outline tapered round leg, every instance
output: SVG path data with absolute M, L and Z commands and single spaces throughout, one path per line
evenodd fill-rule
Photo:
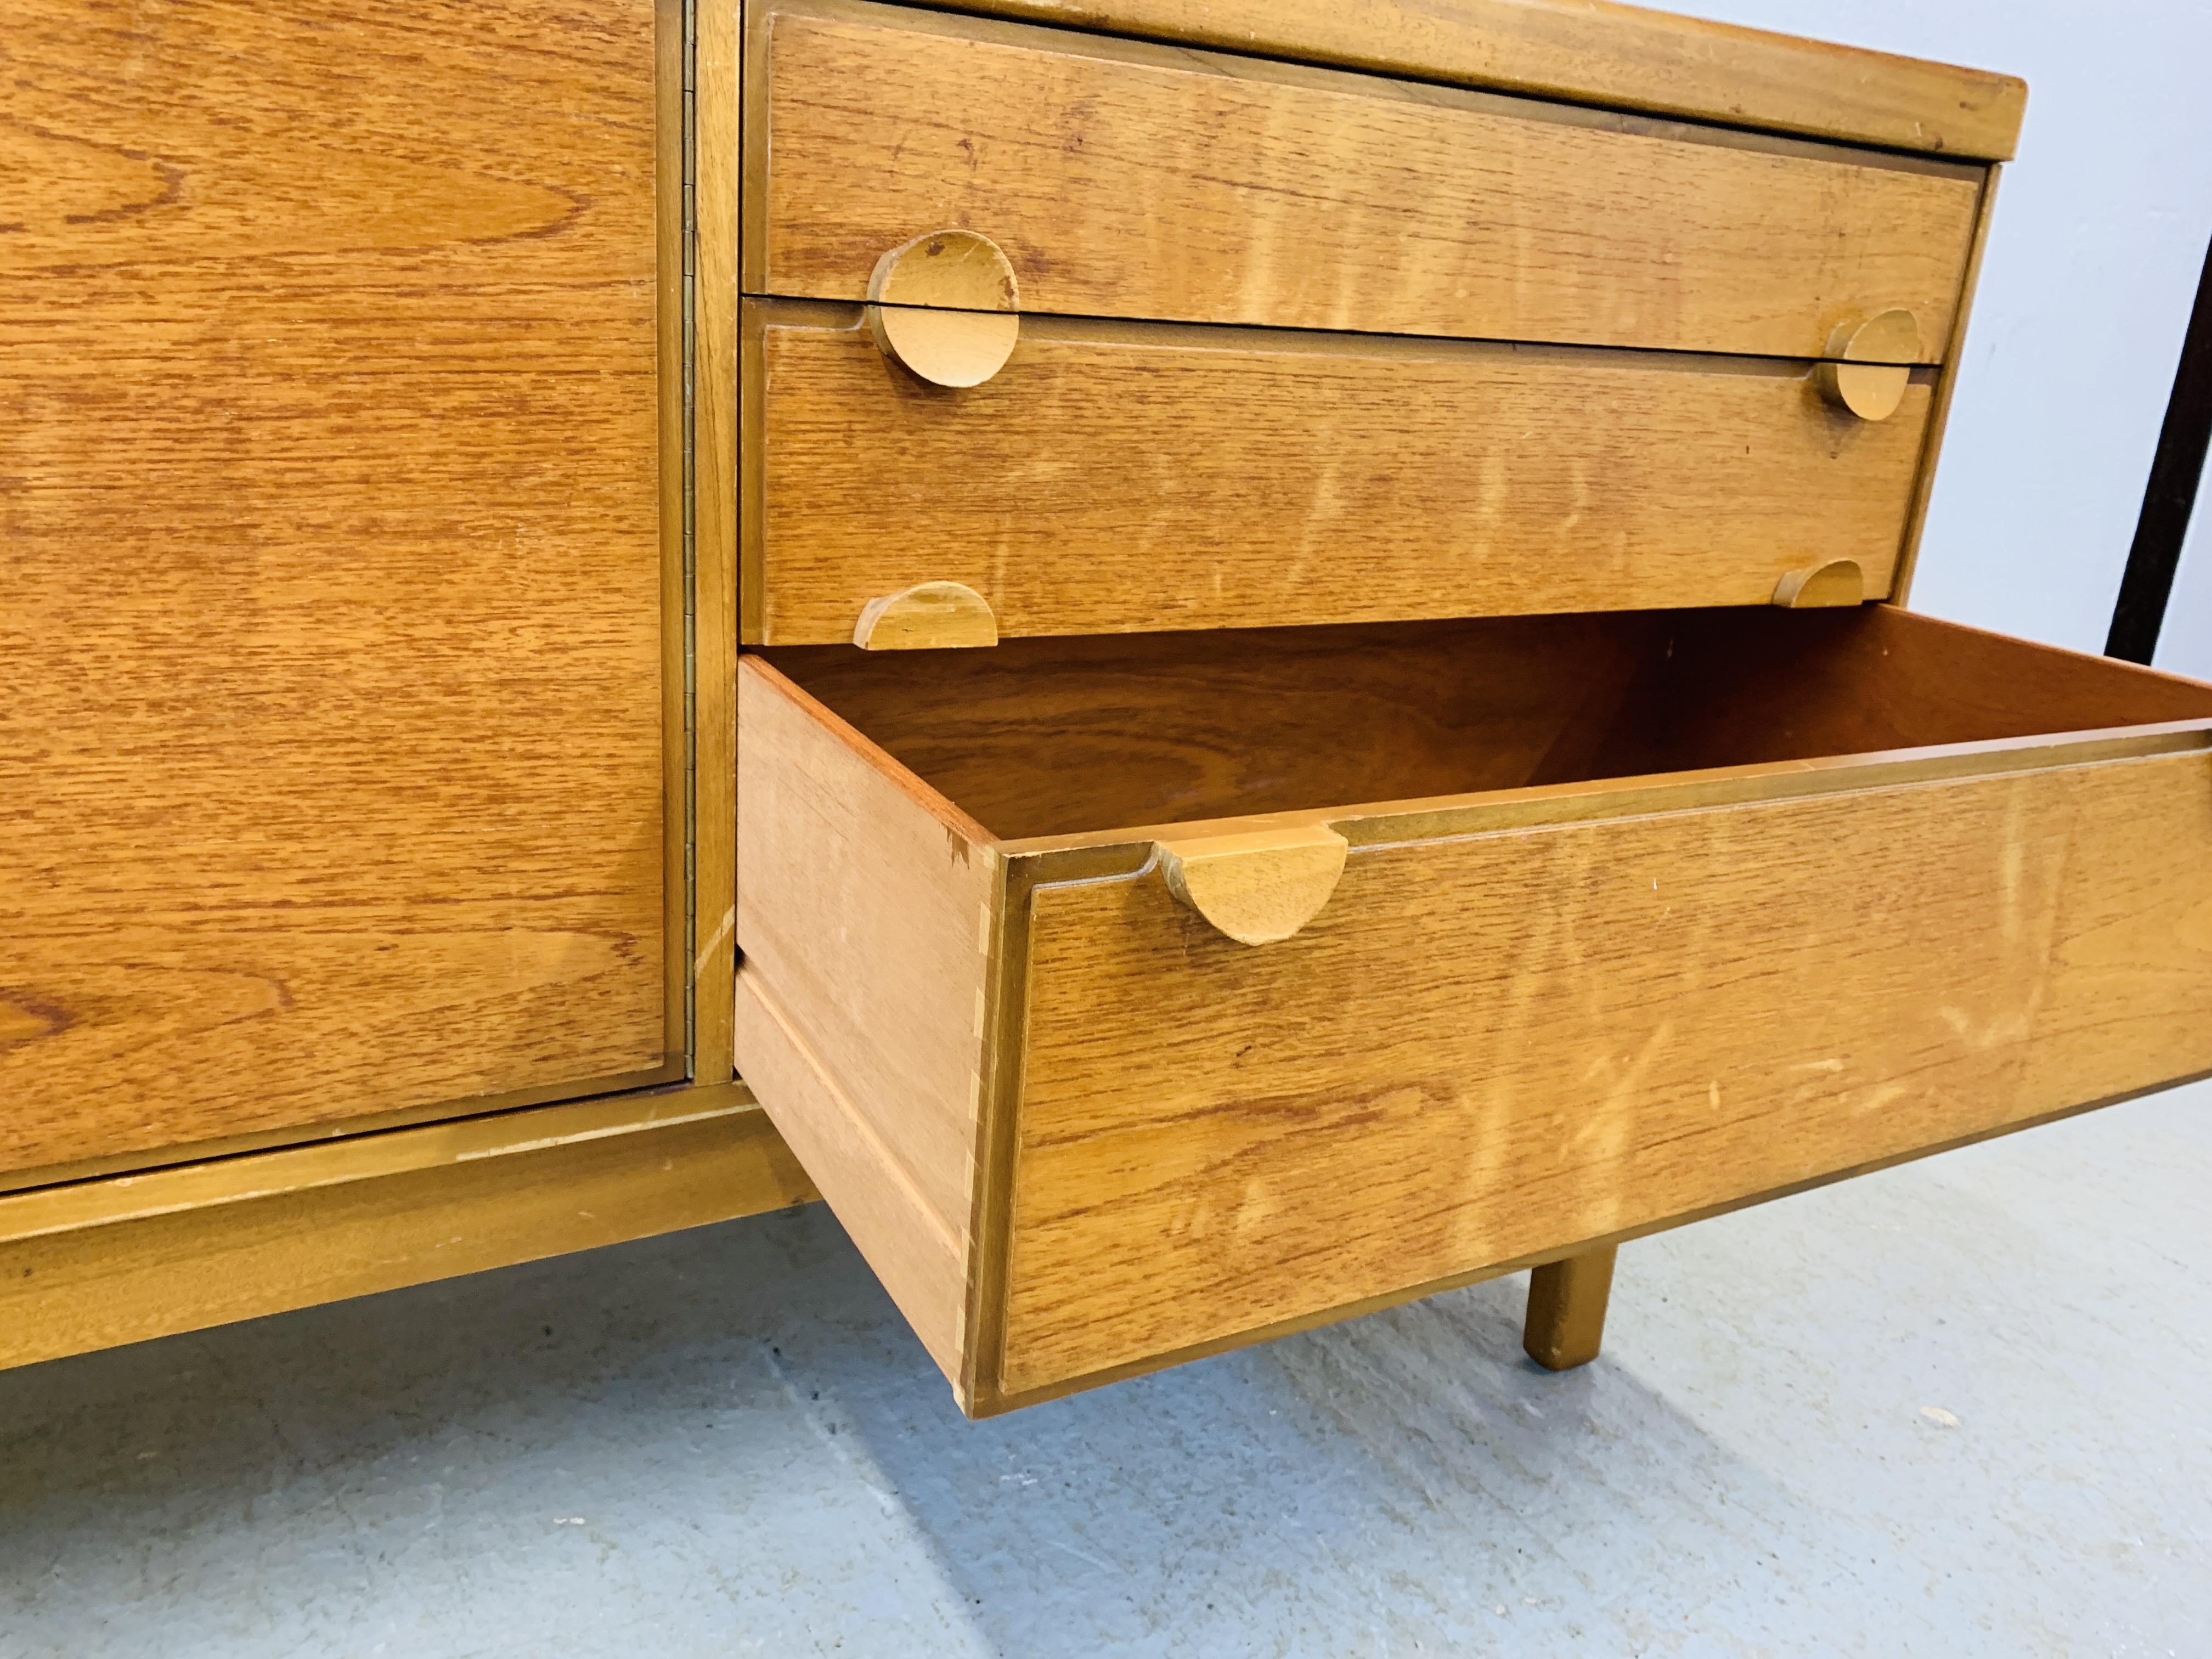
M 1608 1247 L 1538 1267 L 1532 1272 L 1524 1329 L 1524 1349 L 1537 1363 L 1555 1372 L 1576 1368 L 1595 1359 L 1600 1351 L 1617 1249 Z

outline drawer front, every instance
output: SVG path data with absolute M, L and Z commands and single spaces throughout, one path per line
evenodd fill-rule
M 1802 356 L 1823 354 L 1838 325 L 1898 307 L 1914 313 L 1924 361 L 1942 361 L 1950 335 L 1984 180 L 1978 170 L 1370 77 L 823 0 L 759 9 L 748 46 L 748 214 L 742 282 L 749 293 L 860 301 L 878 256 L 915 237 L 950 226 L 982 232 L 1012 256 L 1027 312 Z
M 1841 558 L 1861 565 L 1870 599 L 1887 594 L 1902 544 L 1932 394 L 1916 384 L 1891 419 L 1868 422 L 1823 403 L 1805 367 L 1724 359 L 1029 320 L 1012 359 L 988 384 L 954 392 L 927 386 L 887 362 L 864 328 L 775 321 L 806 307 L 751 307 L 747 639 L 769 644 L 847 641 L 868 602 L 929 580 L 958 581 L 985 595 L 1006 635 L 1069 634 L 1767 603 L 1784 572 Z
M 2200 750 L 1990 777 L 1354 849 L 1334 897 L 1297 939 L 1256 951 L 1230 942 L 1174 901 L 1157 875 L 1041 886 L 1034 893 L 1006 1279 L 1004 1387 L 1008 1396 L 1787 1188 L 2212 1068 L 2212 756 Z

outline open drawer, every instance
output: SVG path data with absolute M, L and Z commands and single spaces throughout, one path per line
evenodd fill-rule
M 1810 611 L 1751 608 L 1008 642 L 992 651 L 874 654 L 831 646 L 764 653 L 741 664 L 738 1052 L 741 1071 L 973 1413 L 981 1414 L 1577 1250 L 2212 1070 L 2212 688 L 1872 606 Z

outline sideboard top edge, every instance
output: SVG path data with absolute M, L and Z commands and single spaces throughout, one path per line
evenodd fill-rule
M 2027 100 L 2027 83 L 2014 76 L 1706 21 L 1602 0 L 927 0 L 932 9 L 1030 21 L 1592 104 L 1967 161 L 2001 162 L 2014 157 Z

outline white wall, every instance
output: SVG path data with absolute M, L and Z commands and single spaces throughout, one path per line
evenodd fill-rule
M 2200 485 L 2197 510 L 2194 513 L 2185 543 L 2182 559 L 2159 641 L 2154 665 L 2172 672 L 2212 681 L 2212 466 L 2208 468 Z
M 2078 648 L 2101 651 L 2132 538 L 2212 226 L 2212 103 L 2203 86 L 2212 63 L 2212 6 L 2204 0 L 1674 0 L 1678 8 L 1723 21 L 2021 75 L 2031 88 L 2019 156 L 2005 171 L 1912 600 L 1913 608 Z M 2181 671 L 2212 675 L 2212 535 L 2201 516 L 2184 583 L 2192 610 L 2173 614 L 2163 647 Z

